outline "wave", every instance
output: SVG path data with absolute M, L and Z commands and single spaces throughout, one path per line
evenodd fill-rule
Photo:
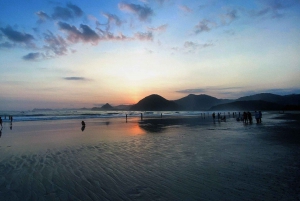
M 31 111 L 23 112 L 25 111 L 19 112 L 0 112 L 0 116 L 1 116 L 4 122 L 9 122 L 9 117 L 7 116 L 13 115 L 13 122 L 24 121 L 36 121 L 57 120 L 80 119 L 103 118 L 125 118 L 126 116 L 131 117 L 139 117 L 142 113 L 144 117 L 161 117 L 161 115 L 166 116 L 197 116 L 203 114 L 209 115 L 210 114 L 206 111 L 149 111 L 101 111 L 79 110 L 52 110 L 48 111 Z

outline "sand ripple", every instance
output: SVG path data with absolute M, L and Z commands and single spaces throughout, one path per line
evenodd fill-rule
M 216 130 L 212 128 L 205 129 L 174 127 L 160 134 L 148 134 L 141 136 L 134 136 L 124 141 L 99 142 L 46 150 L 35 153 L 8 154 L 1 157 L 0 170 L 0 200 L 8 201 L 17 200 L 103 200 L 300 200 L 299 170 L 300 164 L 299 157 L 300 153 L 299 146 L 282 144 L 260 138 L 257 130 L 255 136 L 250 129 L 234 131 L 230 129 Z

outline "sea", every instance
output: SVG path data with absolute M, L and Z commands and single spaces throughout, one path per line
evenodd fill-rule
M 80 119 L 84 120 L 84 119 L 107 118 L 114 118 L 137 117 L 143 116 L 144 117 L 151 117 L 156 118 L 154 117 L 169 116 L 207 116 L 212 114 L 212 112 L 202 111 L 97 111 L 86 109 L 87 110 L 78 109 L 80 110 L 74 109 L 54 109 L 52 110 L 41 110 L 19 111 L 0 111 L 0 117 L 2 117 L 3 122 L 9 122 L 9 116 L 13 116 L 13 122 L 30 121 L 35 121 L 58 120 L 65 120 Z M 223 114 L 228 114 L 228 112 L 219 112 Z

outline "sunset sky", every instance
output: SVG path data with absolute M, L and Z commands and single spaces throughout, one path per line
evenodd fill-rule
M 134 0 L 130 1 L 108 0 L 45 1 L 41 0 L 0 0 L 0 110 L 30 110 L 34 108 L 68 108 L 93 107 L 108 103 L 112 105 L 132 104 L 151 94 L 158 94 L 169 100 L 175 100 L 191 94 L 205 94 L 220 98 L 236 98 L 257 93 L 268 92 L 283 95 L 300 92 L 300 0 L 222 0 Z

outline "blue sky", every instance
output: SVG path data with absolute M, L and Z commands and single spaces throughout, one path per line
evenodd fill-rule
M 283 95 L 300 92 L 300 59 L 298 55 L 300 51 L 300 0 L 251 0 L 247 1 L 229 0 L 220 1 L 214 0 L 193 1 L 159 0 L 145 0 L 125 1 L 109 0 L 63 1 L 1 0 L 0 5 L 1 9 L 0 16 L 0 110 L 23 110 L 35 108 L 54 108 L 91 107 L 108 102 L 113 105 L 132 104 L 146 96 L 155 93 L 171 100 L 178 99 L 191 93 L 211 95 L 220 98 L 237 98 L 246 95 L 264 92 L 269 92 Z

